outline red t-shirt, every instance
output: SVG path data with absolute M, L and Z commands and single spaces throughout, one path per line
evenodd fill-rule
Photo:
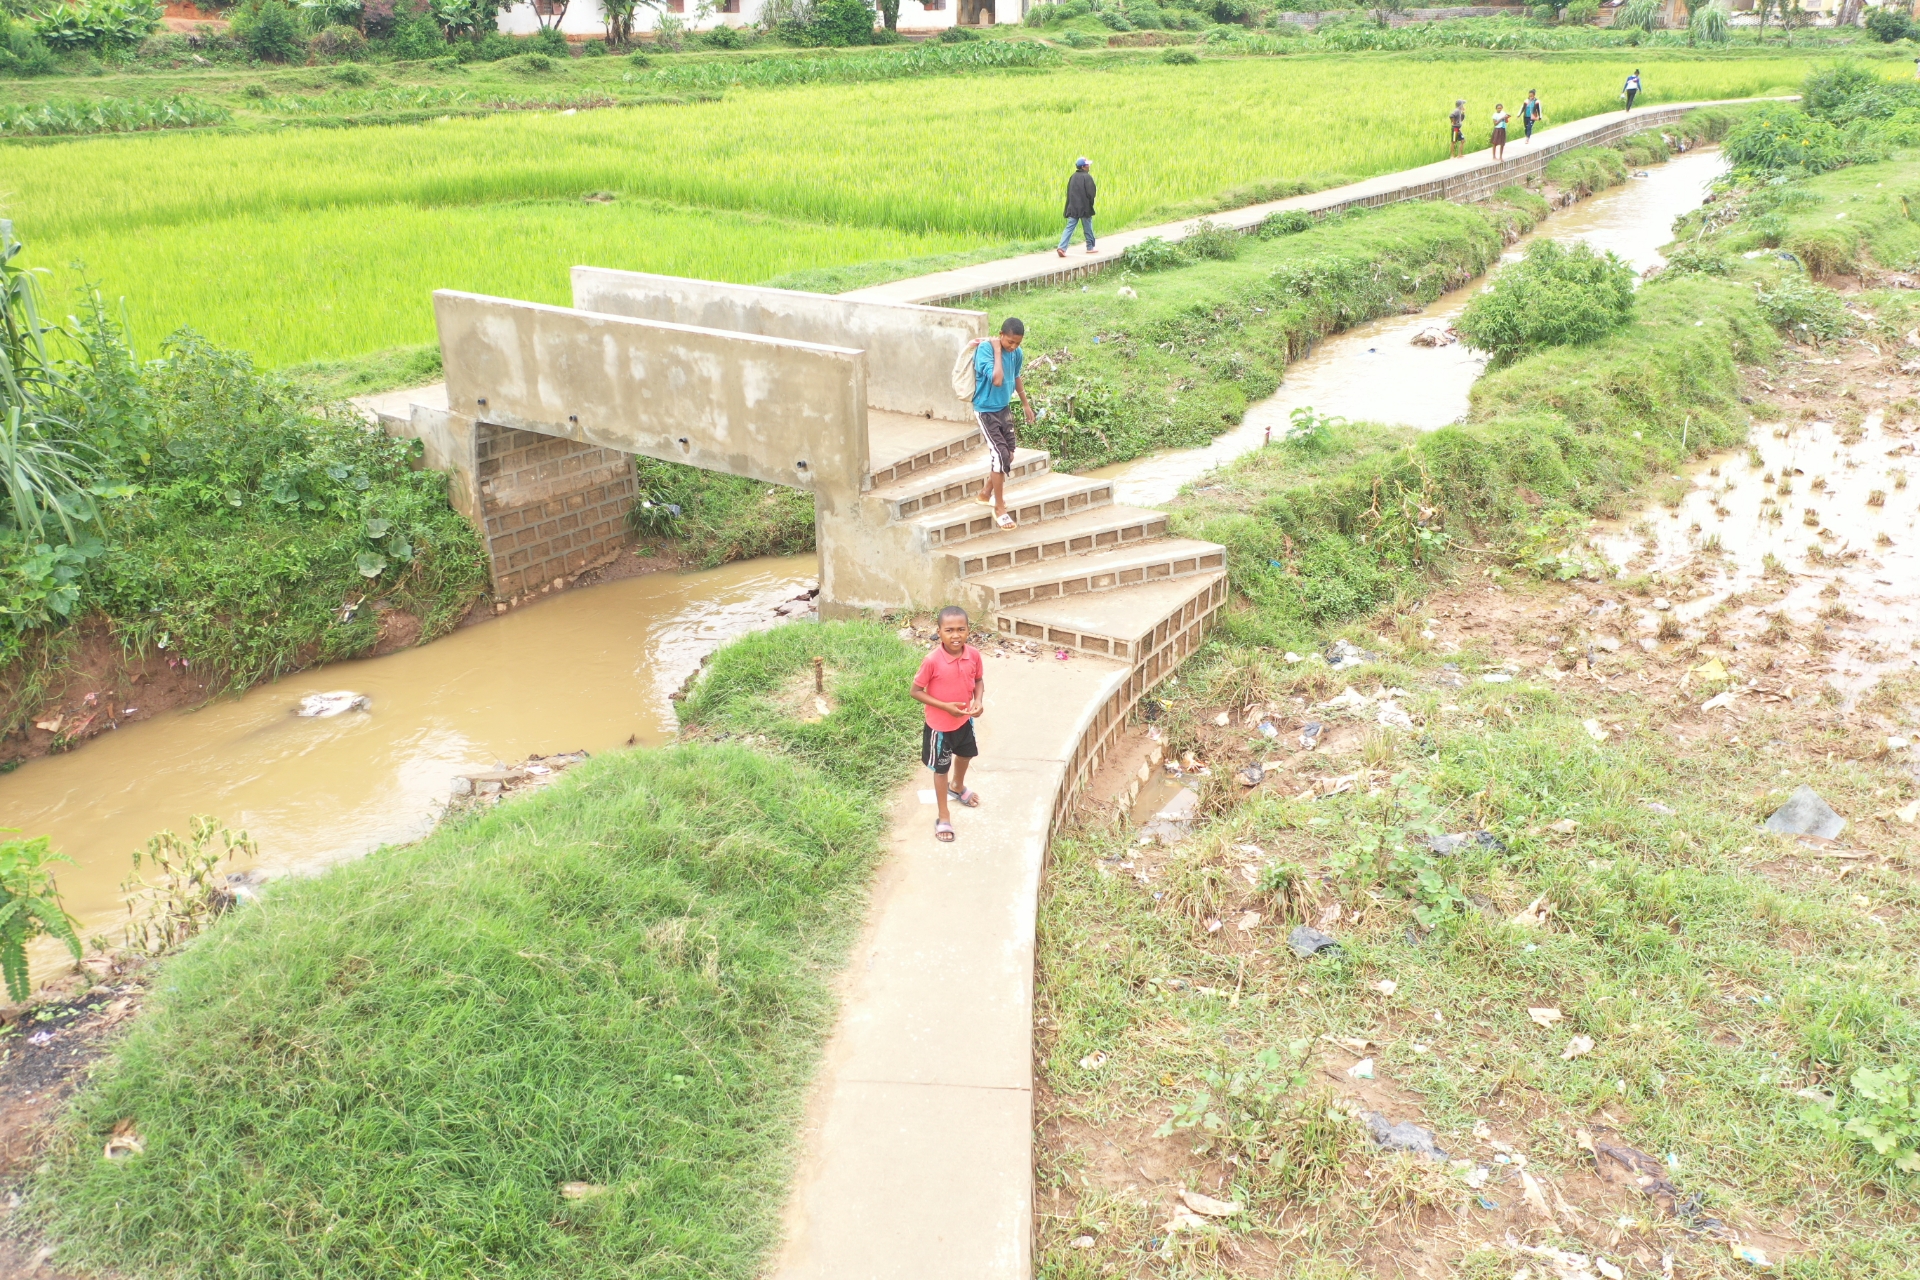
M 914 680 L 914 685 L 936 699 L 965 706 L 971 703 L 977 683 L 983 678 L 983 664 L 979 650 L 967 644 L 959 656 L 949 654 L 943 646 L 936 646 L 923 663 Z M 932 706 L 925 706 L 925 720 L 935 731 L 952 732 L 967 723 L 967 717 L 953 715 Z

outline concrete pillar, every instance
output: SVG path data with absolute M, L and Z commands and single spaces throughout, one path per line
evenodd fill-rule
M 626 520 L 638 489 L 632 456 L 619 451 L 534 432 L 477 421 L 473 429 L 479 524 L 488 548 L 496 598 L 507 599 L 527 593 L 612 558 L 631 540 Z

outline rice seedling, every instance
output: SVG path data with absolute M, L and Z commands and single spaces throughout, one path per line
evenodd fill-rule
M 798 269 L 979 247 L 1055 233 L 1061 180 L 1080 153 L 1097 157 L 1105 229 L 1152 219 L 1158 209 L 1271 179 L 1312 186 L 1438 160 L 1446 148 L 1440 99 L 1490 100 L 1517 87 L 1516 71 L 1496 62 L 1448 65 L 1446 89 L 1433 93 L 1431 66 L 1384 58 L 1215 61 L 1199 72 L 1152 63 L 1074 68 L 994 86 L 1023 121 L 1001 163 L 983 165 L 966 139 L 986 129 L 980 82 L 964 77 L 772 88 L 711 101 L 567 115 L 530 111 L 384 127 L 92 140 L 11 153 L 4 209 L 42 264 L 84 263 L 109 297 L 126 297 L 144 342 L 183 324 L 248 348 L 266 363 L 358 354 L 428 337 L 427 291 L 442 286 L 492 289 L 550 300 L 563 297 L 565 268 L 578 261 L 748 281 Z M 1670 99 L 1748 96 L 1792 88 L 1808 62 L 1784 55 L 1723 62 L 1642 59 L 1651 91 Z M 1524 75 L 1565 121 L 1615 107 L 1613 71 L 1586 62 L 1528 64 Z M 588 191 L 795 220 L 813 225 L 713 221 L 694 214 L 610 214 L 575 202 Z

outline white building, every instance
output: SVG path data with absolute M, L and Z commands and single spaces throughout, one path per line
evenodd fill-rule
M 931 31 L 955 25 L 1019 24 L 1024 18 L 1030 0 L 901 0 L 897 27 L 905 31 Z M 667 0 L 666 11 L 682 17 L 688 31 L 704 30 L 723 25 L 745 27 L 757 25 L 765 0 L 719 0 L 710 14 L 699 16 L 697 0 Z M 514 5 L 499 18 L 499 30 L 512 35 L 532 35 L 540 29 L 544 15 L 549 26 L 560 5 L 554 0 L 532 0 Z M 562 32 L 577 39 L 604 34 L 605 27 L 599 0 L 571 0 L 558 24 Z M 660 13 L 644 6 L 635 12 L 634 32 L 654 31 L 659 24 Z

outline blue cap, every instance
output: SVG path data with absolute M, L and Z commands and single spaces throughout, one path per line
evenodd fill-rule
M 1081 157 L 1076 160 L 1076 168 L 1085 168 L 1089 166 L 1090 162 L 1087 158 Z

